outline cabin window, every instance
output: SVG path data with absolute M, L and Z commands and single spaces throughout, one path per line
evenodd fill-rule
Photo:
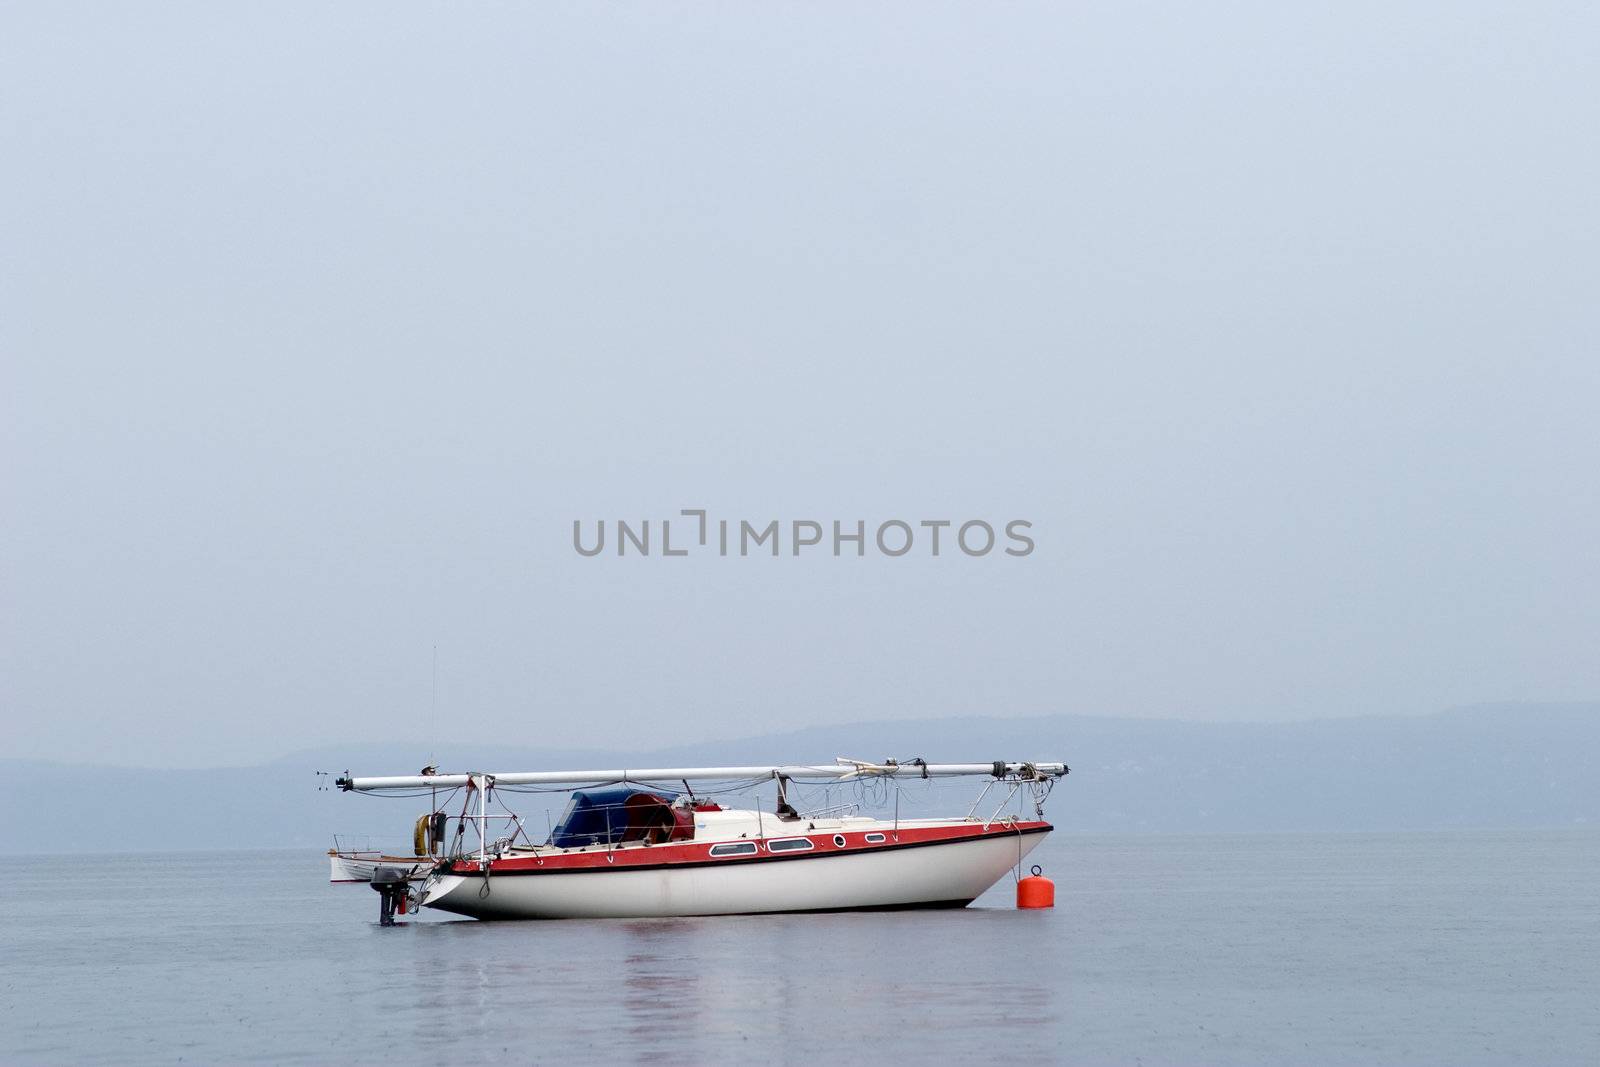
M 886 841 L 886 836 L 882 833 L 870 833 L 865 836 L 865 841 L 870 844 L 882 843 Z
M 833 842 L 836 847 L 845 847 L 847 842 L 845 837 L 841 834 L 836 834 L 833 838 Z
M 754 841 L 743 841 L 741 842 L 728 842 L 715 845 L 710 848 L 710 855 L 715 858 L 750 855 L 755 854 L 759 848 Z
M 771 840 L 767 844 L 768 851 L 772 853 L 810 851 L 814 848 L 813 842 L 806 838 Z

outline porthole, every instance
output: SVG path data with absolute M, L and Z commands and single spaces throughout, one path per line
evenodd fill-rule
M 768 852 L 775 853 L 809 851 L 814 847 L 812 842 L 806 838 L 783 839 L 767 841 Z
M 712 858 L 721 858 L 753 855 L 757 853 L 758 847 L 754 841 L 725 842 L 712 846 L 709 853 Z
M 870 844 L 884 843 L 886 840 L 886 835 L 882 833 L 870 833 L 865 836 L 865 841 Z
M 845 847 L 847 843 L 843 834 L 835 834 L 833 837 L 833 842 L 836 847 Z

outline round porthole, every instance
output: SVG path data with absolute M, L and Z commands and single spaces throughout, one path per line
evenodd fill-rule
M 845 847 L 847 842 L 845 837 L 841 834 L 836 834 L 833 838 L 833 842 L 836 847 Z

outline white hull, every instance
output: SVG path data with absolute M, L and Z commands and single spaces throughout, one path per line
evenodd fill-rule
M 380 867 L 394 868 L 406 872 L 409 881 L 420 881 L 426 877 L 433 865 L 433 860 L 408 857 L 399 857 L 368 853 L 341 853 L 329 851 L 330 881 L 335 883 L 354 882 L 371 882 L 375 871 Z
M 442 874 L 424 887 L 423 905 L 482 919 L 539 918 L 620 918 L 964 906 L 998 881 L 1044 838 L 1044 832 L 959 839 L 917 846 L 816 854 L 779 862 L 663 866 L 640 870 L 605 868 L 555 873 L 491 873 L 486 883 L 483 875 Z

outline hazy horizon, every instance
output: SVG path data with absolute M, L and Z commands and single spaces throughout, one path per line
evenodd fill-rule
M 1600 696 L 1600 309 L 1600 158 L 1595 9 L 1475 3 L 1313 11 L 1258 3 L 1160 12 L 1118 5 L 800 7 L 380 9 L 294 3 L 253 10 L 196 5 L 11 5 L 0 18 L 0 272 L 0 753 L 15 758 L 201 766 L 347 741 L 560 737 L 562 748 L 751 736 L 798 724 L 1061 713 L 1218 721 L 1425 713 L 1487 701 L 1578 701 Z M 1031 522 L 1030 555 L 595 556 L 573 550 L 572 522 L 664 520 L 700 508 L 730 520 Z
M 1027 720 L 957 719 L 786 728 L 757 738 L 712 742 L 681 740 L 664 746 L 622 738 L 605 750 L 554 748 L 535 741 L 422 745 L 381 738 L 299 752 L 241 767 L 169 768 L 85 767 L 0 759 L 0 794 L 21 810 L 31 796 L 56 797 L 44 817 L 0 823 L 0 853 L 142 848 L 153 825 L 171 840 L 250 847 L 324 844 L 331 835 L 359 834 L 396 849 L 409 839 L 416 801 L 402 796 L 385 800 L 331 789 L 333 777 L 414 773 L 429 762 L 447 771 L 590 770 L 830 762 L 840 755 L 870 760 L 927 758 L 930 762 L 1062 761 L 1072 769 L 1051 794 L 1052 821 L 1062 831 L 1369 831 L 1600 826 L 1600 704 L 1552 706 L 1493 705 L 1429 715 L 1237 723 L 1066 716 Z M 896 803 L 927 813 L 968 810 L 983 780 L 909 780 L 888 791 L 870 783 L 803 786 L 797 798 L 814 807 L 854 801 L 881 810 Z M 562 810 L 564 796 L 512 794 L 505 802 L 530 819 Z M 756 787 L 744 800 L 765 807 L 776 801 L 771 787 Z M 200 806 L 183 800 L 202 793 L 210 799 Z

